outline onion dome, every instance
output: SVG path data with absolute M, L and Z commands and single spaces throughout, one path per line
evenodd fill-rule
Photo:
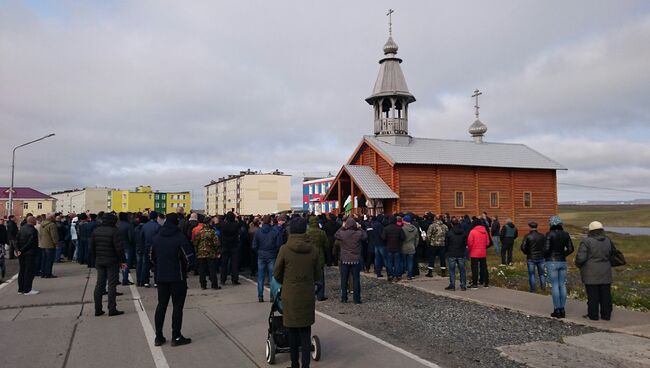
M 468 130 L 474 139 L 475 142 L 480 143 L 482 142 L 482 139 L 484 135 L 487 131 L 488 129 L 486 125 L 484 124 L 477 118 L 471 125 Z
M 390 36 L 387 41 L 383 47 L 383 50 L 385 55 L 392 54 L 396 54 L 398 50 L 398 46 Z

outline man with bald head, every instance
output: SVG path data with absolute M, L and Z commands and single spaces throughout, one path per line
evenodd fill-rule
M 26 295 L 35 295 L 40 292 L 32 289 L 32 284 L 35 272 L 35 260 L 36 252 L 41 251 L 38 247 L 39 241 L 39 234 L 35 227 L 37 222 L 35 216 L 28 216 L 25 225 L 23 225 L 17 235 L 15 254 L 19 259 L 18 293 Z

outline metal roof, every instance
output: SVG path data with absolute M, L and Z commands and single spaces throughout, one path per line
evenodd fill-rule
M 401 164 L 448 165 L 512 168 L 541 169 L 566 170 L 566 167 L 523 144 L 493 143 L 489 142 L 477 143 L 470 141 L 450 140 L 409 137 L 408 143 L 402 144 L 393 144 L 385 142 L 374 136 L 364 136 L 365 141 L 394 163 Z
M 372 105 L 375 99 L 387 96 L 403 96 L 407 97 L 409 103 L 415 101 L 415 97 L 410 93 L 403 73 L 400 64 L 403 61 L 399 58 L 395 57 L 398 47 L 390 36 L 384 48 L 385 57 L 379 61 L 380 65 L 380 69 L 371 96 L 365 100 Z
M 13 199 L 40 199 L 49 200 L 54 198 L 48 195 L 38 191 L 32 188 L 26 187 L 13 187 L 14 192 Z M 8 199 L 9 195 L 9 187 L 0 187 L 0 199 Z
M 396 199 L 400 197 L 375 173 L 371 167 L 359 165 L 343 165 L 346 171 L 369 199 Z

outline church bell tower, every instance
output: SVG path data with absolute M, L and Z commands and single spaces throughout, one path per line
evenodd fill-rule
M 378 76 L 372 93 L 370 97 L 366 98 L 366 102 L 374 107 L 374 135 L 380 138 L 387 137 L 408 137 L 408 105 L 416 100 L 414 96 L 409 92 L 403 73 L 400 66 L 402 60 L 396 57 L 398 46 L 392 38 L 392 23 L 390 19 L 393 9 L 388 11 L 389 21 L 389 37 L 383 48 L 384 56 L 379 62 L 380 68 Z

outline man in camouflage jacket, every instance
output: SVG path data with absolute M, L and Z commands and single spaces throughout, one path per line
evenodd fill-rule
M 436 215 L 433 223 L 429 227 L 427 231 L 427 242 L 430 247 L 427 247 L 428 263 L 428 272 L 425 276 L 429 277 L 433 277 L 434 266 L 436 257 L 440 258 L 440 273 L 444 278 L 446 271 L 446 248 L 445 239 L 448 228 L 442 221 L 441 215 Z
M 196 235 L 193 241 L 196 252 L 201 288 L 206 290 L 207 286 L 206 274 L 209 273 L 212 289 L 219 289 L 217 274 L 217 262 L 221 255 L 221 243 L 215 231 L 210 224 L 211 218 L 207 216 L 206 221 L 201 230 Z

